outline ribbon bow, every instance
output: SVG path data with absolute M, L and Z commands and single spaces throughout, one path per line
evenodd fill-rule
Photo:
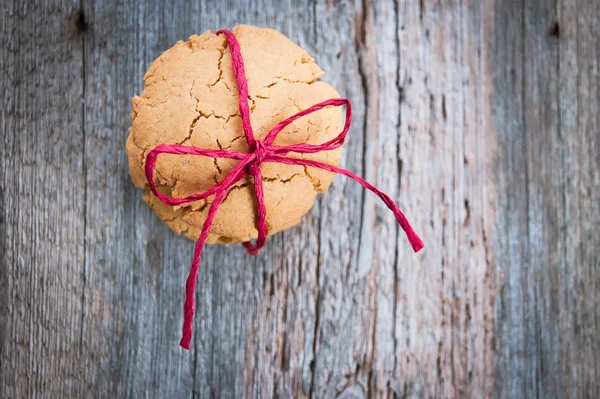
M 414 231 L 406 218 L 390 197 L 363 179 L 344 169 L 312 160 L 285 157 L 288 153 L 308 154 L 337 149 L 342 146 L 351 124 L 352 114 L 350 101 L 344 98 L 330 99 L 312 106 L 280 122 L 270 130 L 263 141 L 255 140 L 250 120 L 250 112 L 248 102 L 248 86 L 239 45 L 234 34 L 226 29 L 216 33 L 223 34 L 228 42 L 232 58 L 232 64 L 238 88 L 239 98 L 239 106 L 243 127 L 249 150 L 248 154 L 234 151 L 204 149 L 191 146 L 161 144 L 150 151 L 146 158 L 145 173 L 152 192 L 165 204 L 173 206 L 194 202 L 214 195 L 199 237 L 196 243 L 190 272 L 186 281 L 186 295 L 184 305 L 184 321 L 182 331 L 183 335 L 179 346 L 189 350 L 192 333 L 194 310 L 194 295 L 201 254 L 213 220 L 220 205 L 233 185 L 247 175 L 253 176 L 254 189 L 257 200 L 257 224 L 258 236 L 255 243 L 245 242 L 244 246 L 251 255 L 256 255 L 265 243 L 267 233 L 264 195 L 260 165 L 266 162 L 275 162 L 284 164 L 308 166 L 322 169 L 352 178 L 381 198 L 394 215 L 402 228 L 415 252 L 423 248 L 424 244 Z M 168 197 L 158 191 L 154 179 L 154 170 L 159 154 L 195 155 L 208 157 L 236 159 L 240 161 L 221 182 L 203 192 L 180 198 Z M 278 133 L 297 119 L 329 106 L 345 106 L 346 110 L 345 123 L 342 131 L 337 137 L 323 144 L 309 144 L 303 143 L 284 146 L 272 145 Z

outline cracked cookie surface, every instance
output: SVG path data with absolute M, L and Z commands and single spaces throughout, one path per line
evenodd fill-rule
M 191 36 L 187 42 L 179 42 L 153 62 L 144 78 L 145 86 L 140 96 L 132 99 L 132 125 L 126 146 L 132 180 L 136 186 L 145 188 L 144 199 L 170 228 L 193 239 L 198 237 L 212 198 L 177 207 L 164 206 L 149 190 L 143 170 L 147 153 L 159 144 L 181 144 L 210 149 L 229 149 L 241 152 L 248 151 L 238 108 L 238 92 L 231 65 L 231 55 L 224 37 L 208 31 L 200 35 Z M 318 80 L 324 73 L 307 53 L 284 36 L 273 30 L 241 25 L 232 30 L 240 44 L 248 82 L 252 125 L 256 139 L 263 139 L 271 128 L 284 119 L 319 102 L 340 96 L 331 86 Z M 297 224 L 302 216 L 312 207 L 317 193 L 327 190 L 334 174 L 315 168 L 264 162 L 261 166 L 265 196 L 268 233 L 272 234 Z M 238 161 L 195 156 L 165 154 L 158 158 L 154 177 L 161 191 L 175 197 L 182 197 L 208 189 L 224 178 Z M 230 243 L 256 238 L 256 201 L 251 177 L 245 177 L 233 187 L 219 208 L 211 228 L 208 242 Z M 279 134 L 274 144 L 286 145 L 300 143 L 320 144 L 333 138 L 342 130 L 342 108 L 327 107 L 294 122 Z M 294 154 L 289 155 L 337 165 L 341 154 L 341 149 L 308 155 Z

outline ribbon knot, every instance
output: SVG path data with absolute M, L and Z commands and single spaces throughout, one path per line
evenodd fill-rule
M 330 99 L 314 105 L 278 123 L 270 130 L 262 141 L 254 138 L 250 118 L 250 111 L 248 101 L 248 86 L 245 74 L 243 60 L 238 42 L 233 33 L 227 30 L 221 30 L 216 34 L 223 34 L 228 42 L 232 59 L 232 65 L 238 88 L 240 113 L 245 137 L 248 143 L 249 153 L 240 153 L 235 151 L 206 149 L 190 146 L 161 144 L 150 151 L 146 157 L 145 174 L 152 192 L 165 204 L 175 206 L 190 203 L 213 196 L 199 238 L 196 243 L 190 271 L 186 281 L 186 292 L 184 306 L 184 321 L 182 331 L 183 335 L 179 345 L 186 349 L 190 349 L 194 311 L 194 295 L 202 250 L 218 208 L 231 188 L 246 175 L 253 176 L 257 213 L 257 238 L 255 244 L 248 242 L 242 244 L 251 255 L 256 255 L 264 245 L 267 236 L 266 211 L 260 164 L 268 162 L 314 167 L 350 177 L 378 196 L 393 213 L 415 252 L 423 248 L 424 244 L 413 230 L 405 216 L 398 208 L 392 198 L 358 176 L 342 168 L 312 160 L 300 158 L 289 158 L 285 156 L 290 153 L 307 154 L 334 150 L 341 147 L 350 128 L 352 117 L 351 103 L 345 98 Z M 239 161 L 222 181 L 203 192 L 180 198 L 168 197 L 157 190 L 154 178 L 154 171 L 158 156 L 165 153 L 169 154 L 207 156 L 205 157 L 235 159 Z M 312 144 L 302 143 L 284 146 L 272 145 L 278 134 L 294 121 L 328 106 L 346 106 L 345 123 L 342 132 L 333 139 L 321 144 Z
M 268 154 L 268 151 L 263 142 L 264 141 L 257 140 L 255 143 L 254 156 L 255 154 L 255 162 L 257 166 L 261 164 L 264 160 Z

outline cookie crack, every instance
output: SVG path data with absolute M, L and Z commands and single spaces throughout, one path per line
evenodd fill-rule
M 182 141 L 178 142 L 179 145 L 187 143 L 190 140 L 193 133 L 193 131 L 198 121 L 202 116 L 202 115 L 200 112 L 192 121 L 192 123 L 191 123 L 187 134 Z
M 277 180 L 285 184 L 286 184 L 292 181 L 295 177 L 300 176 L 303 174 L 301 173 L 295 173 L 287 179 L 282 179 L 278 174 L 278 178 L 269 178 L 268 181 L 277 181 Z M 282 196 L 275 205 L 274 208 L 278 208 L 283 201 L 287 197 L 283 196 Z M 263 180 L 265 180 L 264 177 Z
M 296 173 L 292 175 L 289 178 L 285 179 L 280 179 L 281 182 L 285 184 L 290 182 L 296 177 L 301 175 L 300 173 Z
M 245 135 L 243 134 L 238 136 L 237 136 L 231 140 L 228 146 L 224 146 L 220 149 L 222 149 L 226 150 L 231 148 L 235 142 L 243 138 L 245 138 Z
M 213 163 L 218 173 L 218 174 L 213 176 L 213 179 L 217 185 L 219 182 L 219 177 L 221 176 L 222 172 L 222 170 L 218 164 L 217 158 L 213 158 Z M 217 137 L 216 142 L 216 143 L 220 150 L 223 150 L 223 146 L 222 146 Z
M 295 177 L 303 175 L 300 173 L 293 173 L 289 178 L 285 179 L 283 179 L 280 175 L 276 175 L 276 177 L 268 177 L 264 176 L 262 177 L 262 181 L 271 182 L 278 181 L 282 183 L 286 184 L 292 181 Z
M 231 187 L 228 191 L 224 199 L 223 198 L 223 202 L 227 201 L 228 198 L 231 193 L 236 190 L 240 190 L 250 185 L 248 184 L 250 183 L 243 183 L 243 184 Z
M 187 136 L 180 142 L 177 144 L 183 144 L 187 142 L 191 137 L 194 129 L 198 122 L 199 118 L 207 118 L 211 116 L 228 121 L 231 116 L 225 117 L 217 114 L 213 111 L 208 114 L 199 109 L 200 99 L 193 94 L 193 90 L 195 86 L 197 80 L 202 77 L 198 76 L 192 82 L 189 92 L 190 98 L 194 99 L 196 103 L 195 108 L 196 113 L 197 111 L 197 116 L 192 120 Z M 208 87 L 213 87 L 217 84 L 222 80 L 223 73 L 222 66 L 222 60 L 224 56 L 224 50 L 218 49 L 220 54 L 218 61 L 219 74 L 215 82 L 211 83 L 208 83 Z
M 222 61 L 224 56 L 225 49 L 218 49 L 220 53 L 219 59 L 218 60 L 218 64 L 219 74 L 215 82 L 212 83 L 208 83 L 208 87 L 213 87 L 219 83 L 222 79 L 223 73 L 222 65 Z M 230 88 L 226 85 L 228 89 Z
M 304 169 L 304 173 L 309 179 L 310 180 L 313 187 L 316 192 L 321 192 L 322 188 L 321 189 L 321 184 L 320 180 L 317 179 L 311 175 L 308 171 L 308 166 L 304 165 L 303 167 Z
M 171 216 L 173 217 L 162 217 L 161 219 L 165 222 L 171 222 L 177 219 L 178 216 L 176 215 Z
M 213 158 L 213 161 L 214 165 L 218 172 L 218 175 L 214 175 L 213 178 L 214 181 L 217 185 L 219 182 L 219 177 L 221 176 L 222 172 L 221 168 L 219 166 L 216 158 Z
M 274 81 L 266 85 L 262 86 L 260 90 L 269 89 L 277 85 L 283 81 L 293 84 L 298 84 L 298 83 L 310 85 L 316 82 L 319 78 L 315 78 L 311 80 L 294 80 L 280 76 L 276 76 Z M 270 99 L 269 95 L 262 93 L 254 95 L 256 98 L 265 99 Z
M 209 201 L 205 198 L 206 199 L 201 199 L 196 201 L 192 203 L 188 203 L 180 205 L 176 205 L 172 207 L 176 211 L 181 209 L 184 213 L 184 218 L 187 213 L 192 212 L 202 212 L 210 205 Z M 201 204 L 198 208 L 195 208 L 201 202 L 202 202 L 202 206 Z
M 155 168 L 154 171 L 155 175 L 157 179 L 160 183 L 161 185 L 165 185 L 169 186 L 170 180 L 165 177 L 162 174 L 158 168 Z M 172 179 L 172 176 L 171 177 Z
M 297 103 L 295 99 L 289 96 L 288 97 L 288 98 L 292 103 L 298 110 L 298 111 L 302 111 L 303 109 Z M 307 121 L 310 125 L 309 119 L 307 117 Z
M 203 212 L 209 205 L 208 201 L 205 199 L 204 198 L 204 203 L 201 207 L 194 211 L 199 212 Z
M 197 112 L 197 116 L 193 119 L 190 125 L 187 136 L 180 142 L 177 144 L 183 144 L 187 142 L 191 137 L 193 133 L 193 131 L 199 119 L 203 116 L 203 112 L 199 109 L 199 100 L 193 93 L 193 89 L 195 85 L 196 81 L 201 77 L 198 77 L 193 80 L 190 88 L 189 91 L 190 98 L 194 99 L 196 101 L 195 110 Z
M 228 123 L 232 117 L 239 116 L 238 113 L 226 116 L 227 117 L 216 114 L 213 110 L 209 113 L 205 113 L 201 110 L 196 109 L 196 111 L 199 114 L 193 119 L 189 129 L 188 133 L 185 138 L 181 141 L 176 144 L 184 144 L 188 142 L 191 138 L 193 134 L 193 130 L 194 130 L 197 124 L 200 119 L 208 119 L 211 117 L 218 119 L 225 120 L 224 124 Z M 223 150 L 224 148 L 219 147 Z M 207 132 L 204 133 L 208 134 Z
M 291 83 L 300 83 L 309 84 L 309 85 L 314 83 L 320 78 L 318 77 L 314 77 L 313 75 L 313 78 L 308 80 L 295 80 L 291 79 L 281 76 L 276 76 L 275 78 L 279 80 L 282 80 Z

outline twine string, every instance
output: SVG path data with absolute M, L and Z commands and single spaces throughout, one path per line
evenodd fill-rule
M 214 218 L 220 205 L 231 188 L 246 175 L 252 176 L 257 205 L 257 226 L 258 234 L 254 244 L 249 241 L 242 244 L 251 255 L 257 255 L 265 243 L 267 235 L 266 210 L 260 165 L 267 162 L 314 167 L 349 177 L 377 195 L 393 213 L 415 252 L 423 248 L 424 244 L 414 231 L 405 216 L 390 197 L 365 180 L 349 171 L 335 166 L 312 160 L 286 157 L 289 153 L 306 154 L 335 150 L 343 145 L 352 121 L 352 109 L 350 101 L 344 98 L 336 98 L 323 101 L 295 114 L 280 122 L 270 130 L 262 141 L 255 139 L 250 121 L 250 111 L 248 103 L 248 85 L 245 75 L 244 65 L 239 44 L 234 34 L 226 29 L 216 33 L 223 34 L 228 42 L 232 58 L 232 65 L 237 84 L 239 96 L 239 107 L 244 133 L 248 143 L 249 153 L 241 153 L 230 150 L 214 150 L 182 145 L 161 144 L 150 151 L 146 158 L 145 174 L 152 192 L 165 204 L 175 206 L 194 202 L 214 195 L 199 237 L 195 245 L 191 269 L 186 281 L 184 309 L 184 320 L 180 346 L 189 350 L 192 334 L 195 305 L 194 296 L 202 251 Z M 180 198 L 166 196 L 157 190 L 154 175 L 157 159 L 160 154 L 191 155 L 240 160 L 222 181 L 205 191 Z M 329 106 L 346 107 L 344 127 L 338 136 L 322 144 L 301 143 L 282 146 L 273 144 L 279 133 L 296 120 Z

